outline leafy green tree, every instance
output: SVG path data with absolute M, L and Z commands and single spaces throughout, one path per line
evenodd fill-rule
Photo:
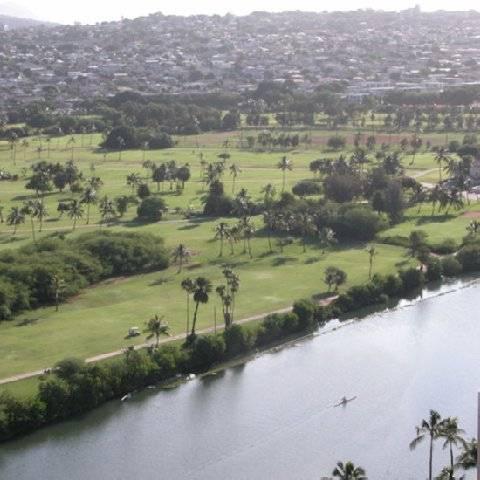
M 145 333 L 148 333 L 147 340 L 155 338 L 155 348 L 158 348 L 161 335 L 169 335 L 169 331 L 170 329 L 168 323 L 163 323 L 164 315 L 160 316 L 156 314 L 146 323 Z
M 416 427 L 416 436 L 409 446 L 410 450 L 414 450 L 417 446 L 425 440 L 429 440 L 429 469 L 428 480 L 432 480 L 433 460 L 433 453 L 434 441 L 440 437 L 442 425 L 442 419 L 440 414 L 434 410 L 430 410 L 429 419 L 427 420 L 422 420 L 421 425 Z
M 361 467 L 357 467 L 351 462 L 349 461 L 344 463 L 342 462 L 338 462 L 335 468 L 332 473 L 333 477 L 337 478 L 341 480 L 367 480 L 366 474 L 365 470 Z
M 330 266 L 326 268 L 324 280 L 328 287 L 329 293 L 334 285 L 334 292 L 338 291 L 339 286 L 343 285 L 347 279 L 347 274 L 342 270 L 334 266 Z

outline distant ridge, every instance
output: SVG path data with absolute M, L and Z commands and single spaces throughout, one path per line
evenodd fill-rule
M 4 30 L 5 26 L 9 29 L 15 29 L 33 27 L 42 25 L 53 26 L 53 23 L 37 20 L 25 18 L 14 17 L 0 14 L 0 31 Z

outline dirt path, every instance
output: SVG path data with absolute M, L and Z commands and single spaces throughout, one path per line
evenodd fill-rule
M 38 376 L 43 374 L 49 369 L 44 369 L 24 373 L 11 376 L 0 380 L 0 385 L 22 380 Z M 268 315 L 273 314 L 291 313 L 293 307 L 288 307 L 273 311 L 259 314 L 244 318 L 235 322 L 237 324 L 244 324 L 253 321 L 262 319 Z M 97 355 L 86 359 L 86 363 L 93 363 L 115 357 L 123 354 L 124 349 L 120 349 L 112 352 Z M 163 344 L 176 340 L 181 340 L 186 337 L 186 333 L 176 335 L 164 338 L 158 343 Z M 324 306 L 329 304 L 338 297 L 337 296 L 324 299 L 318 303 Z M 198 334 L 211 333 L 215 330 L 215 327 L 209 327 L 204 329 L 198 330 Z M 146 348 L 153 343 L 144 343 L 135 346 L 135 349 L 139 349 Z M 223 330 L 224 326 L 222 325 L 217 326 L 217 330 Z

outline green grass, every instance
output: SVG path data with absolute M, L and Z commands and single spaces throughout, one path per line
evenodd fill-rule
M 165 314 L 174 334 L 184 332 L 186 301 L 179 282 L 186 276 L 208 276 L 215 284 L 221 280 L 220 265 L 224 262 L 233 263 L 241 279 L 241 288 L 236 305 L 236 319 L 243 318 L 289 306 L 296 299 L 326 292 L 323 275 L 326 266 L 335 265 L 349 273 L 346 287 L 365 282 L 368 275 L 368 256 L 363 245 L 349 245 L 323 253 L 313 244 L 304 254 L 299 243 L 286 248 L 284 254 L 267 255 L 267 240 L 260 233 L 252 242 L 254 259 L 242 254 L 241 245 L 237 245 L 235 255 L 230 257 L 228 245 L 223 259 L 218 258 L 218 244 L 212 240 L 215 221 L 184 221 L 170 213 L 161 223 L 145 225 L 134 224 L 135 208 L 131 208 L 124 218 L 109 229 L 151 232 L 164 238 L 168 248 L 184 242 L 193 252 L 191 262 L 180 275 L 174 265 L 166 271 L 112 280 L 87 289 L 61 307 L 57 314 L 53 308 L 44 308 L 21 315 L 13 321 L 0 323 L 0 378 L 23 372 L 49 367 L 66 356 L 89 357 L 119 349 L 131 343 L 124 338 L 130 326 L 142 326 L 154 313 Z M 200 151 L 206 161 L 214 161 L 223 150 L 220 146 L 227 137 L 233 145 L 240 134 L 228 132 L 181 137 L 177 148 L 159 151 L 124 151 L 120 160 L 119 153 L 111 152 L 106 157 L 94 147 L 101 139 L 100 135 L 75 136 L 74 160 L 86 176 L 100 176 L 104 183 L 100 195 L 117 196 L 131 193 L 125 182 L 127 173 L 136 172 L 147 175 L 141 164 L 144 159 L 159 162 L 174 159 L 180 164 L 189 163 L 192 169 L 192 178 L 181 196 L 170 193 L 166 184 L 162 193 L 169 207 L 201 209 L 205 189 L 200 177 Z M 246 187 L 254 199 L 259 198 L 261 189 L 266 183 L 274 183 L 281 190 L 282 172 L 275 166 L 283 153 L 256 153 L 230 148 L 231 161 L 243 169 L 237 180 L 236 188 Z M 404 222 L 383 234 L 407 236 L 412 229 L 420 228 L 428 232 L 432 241 L 442 240 L 447 235 L 461 240 L 468 222 L 467 217 L 429 218 L 426 206 L 421 216 L 409 211 Z M 307 149 L 303 147 L 288 153 L 295 169 L 287 174 L 287 190 L 300 179 L 312 178 L 308 163 L 318 158 L 337 157 L 339 153 L 326 152 L 320 144 L 333 133 L 329 131 L 315 131 L 313 145 Z M 75 232 L 71 232 L 71 222 L 67 217 L 59 218 L 56 209 L 58 201 L 71 198 L 72 194 L 52 192 L 44 198 L 50 217 L 45 223 L 43 235 L 62 229 L 73 237 L 86 229 L 99 228 L 94 224 L 100 220 L 98 212 L 93 207 L 90 226 L 80 221 Z M 31 138 L 29 149 L 18 146 L 16 164 L 12 164 L 11 154 L 8 144 L 0 142 L 0 168 L 20 175 L 38 160 L 36 150 L 41 141 Z M 401 247 L 379 244 L 374 270 L 382 273 L 393 272 L 411 262 Z M 17 182 L 1 182 L 0 201 L 6 215 L 10 207 L 35 196 L 24 188 L 25 177 Z M 12 238 L 11 227 L 0 225 L 0 249 L 16 248 L 31 241 L 30 225 L 26 223 L 19 228 L 17 236 Z M 64 162 L 71 158 L 71 149 L 67 147 L 68 136 L 50 141 L 50 154 L 44 149 L 40 158 L 54 162 Z M 403 158 L 404 165 L 417 173 L 428 175 L 436 166 L 432 153 L 420 153 L 413 165 L 409 166 L 410 157 Z M 209 305 L 200 307 L 199 328 L 212 326 L 215 304 L 220 322 L 220 305 L 213 292 Z M 223 179 L 227 193 L 231 193 L 232 181 L 227 169 Z M 259 229 L 263 222 L 258 218 L 254 221 Z M 136 338 L 137 343 L 144 342 L 145 336 Z M 152 190 L 156 195 L 156 185 L 150 184 Z

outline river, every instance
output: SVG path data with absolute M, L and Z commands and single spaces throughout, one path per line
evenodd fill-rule
M 471 281 L 443 286 L 439 291 L 426 292 L 424 298 L 334 329 L 332 323 L 321 334 L 277 351 L 263 354 L 243 365 L 229 368 L 218 375 L 194 380 L 171 390 L 148 389 L 124 403 L 116 401 L 78 419 L 50 427 L 0 447 L 0 479 L 5 480 L 121 480 L 125 479 L 206 480 L 316 480 L 330 474 L 337 460 L 351 460 L 364 467 L 372 480 L 420 480 L 427 477 L 427 445 L 421 445 L 413 453 L 407 448 L 415 433 L 414 428 L 434 407 L 444 416 L 458 416 L 469 437 L 476 436 L 476 395 L 480 385 L 480 282 Z M 439 441 L 434 452 L 436 472 L 449 460 Z M 345 408 L 332 406 L 344 395 L 358 397 Z

